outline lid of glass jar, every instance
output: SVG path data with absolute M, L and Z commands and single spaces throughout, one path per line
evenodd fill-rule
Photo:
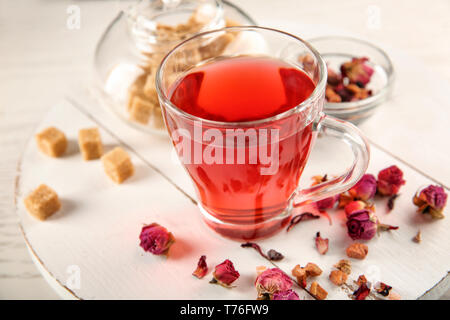
M 151 52 L 160 47 L 164 50 L 197 33 L 224 27 L 225 25 L 222 2 L 221 0 L 141 0 L 130 6 L 125 12 L 127 16 L 129 30 L 139 49 L 145 52 Z

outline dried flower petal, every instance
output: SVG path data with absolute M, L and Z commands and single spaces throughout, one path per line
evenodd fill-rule
M 387 205 L 388 212 L 392 211 L 394 207 L 394 203 L 398 196 L 400 195 L 396 194 L 393 194 L 395 195 L 390 196 L 388 200 Z
M 388 296 L 388 299 L 391 300 L 401 300 L 401 296 L 397 293 L 392 290 L 391 290 Z
M 382 282 L 380 282 L 376 287 L 376 291 L 381 295 L 387 297 L 389 294 L 392 288 L 392 287 Z
M 413 239 L 414 242 L 419 243 L 420 243 L 422 239 L 421 238 L 421 231 L 419 230 Z
M 379 223 L 378 222 L 377 229 L 378 232 L 383 231 L 396 230 L 400 228 L 397 226 L 395 226 Z
M 371 199 L 375 196 L 377 188 L 377 182 L 375 178 L 372 174 L 365 174 L 348 192 L 353 198 L 355 200 L 361 200 L 366 201 Z
M 199 260 L 198 263 L 196 270 L 193 273 L 194 276 L 200 279 L 204 277 L 206 274 L 208 270 L 207 264 L 206 261 L 206 256 L 204 255 L 202 255 Z
M 321 238 L 320 233 L 321 232 L 317 232 L 315 240 L 315 243 L 316 247 L 320 254 L 324 255 L 328 250 L 329 240 L 330 239 L 325 239 Z
M 272 300 L 299 300 L 299 297 L 297 293 L 291 289 L 289 289 L 289 290 L 277 292 L 273 294 Z
M 444 218 L 443 211 L 447 201 L 447 194 L 443 187 L 431 185 L 417 192 L 413 199 L 413 203 L 418 207 L 418 212 L 431 215 L 432 218 L 436 219 L 440 219 Z
M 340 270 L 348 275 L 352 274 L 351 273 L 351 263 L 349 260 L 343 259 L 333 266 L 336 268 L 339 270 Z
M 287 232 L 288 231 L 296 225 L 302 221 L 310 220 L 311 219 L 319 219 L 320 217 L 321 216 L 315 215 L 309 212 L 306 212 L 295 216 L 291 219 L 289 224 L 287 228 Z
M 362 283 L 359 287 L 353 294 L 354 301 L 355 300 L 365 300 L 367 296 L 368 296 L 370 292 L 370 288 L 368 287 L 366 283 Z
M 213 278 L 210 283 L 217 283 L 225 287 L 230 287 L 230 286 L 235 280 L 239 278 L 240 274 L 237 270 L 236 271 L 233 264 L 230 260 L 226 259 L 223 263 L 220 264 L 215 267 L 215 271 L 213 273 Z
M 354 240 L 362 239 L 364 240 L 368 240 L 372 239 L 375 235 L 377 231 L 377 223 L 378 221 L 374 213 L 366 209 L 358 211 L 353 213 L 348 217 L 347 226 L 348 235 Z
M 284 257 L 282 254 L 273 249 L 270 249 L 267 254 L 268 255 L 264 254 L 261 248 L 258 244 L 250 242 L 248 242 L 246 243 L 241 244 L 242 249 L 243 248 L 253 247 L 261 256 L 268 260 L 273 261 L 279 261 L 283 259 Z
M 385 196 L 392 196 L 397 195 L 401 186 L 405 184 L 405 180 L 403 178 L 403 172 L 397 166 L 393 165 L 380 171 L 378 174 L 377 189 L 378 193 Z
M 327 74 L 328 72 L 327 80 L 327 84 L 331 86 L 336 86 L 342 83 L 342 76 L 338 73 L 333 70 L 329 67 L 327 67 Z
M 282 254 L 273 249 L 270 249 L 267 254 L 269 258 L 269 260 L 274 261 L 279 261 L 283 259 L 285 257 Z
M 274 268 L 266 270 L 257 276 L 255 283 L 257 289 L 258 295 L 258 299 L 266 299 L 268 296 L 271 300 L 274 293 L 291 289 L 293 283 L 290 277 L 286 275 L 283 271 L 278 268 Z
M 369 83 L 372 76 L 375 70 L 367 64 L 368 58 L 363 57 L 361 58 L 353 58 L 351 61 L 343 63 L 341 66 L 341 72 L 344 77 L 347 77 L 350 81 L 352 83 L 358 84 L 359 86 L 364 87 Z
M 141 231 L 139 238 L 140 238 L 140 246 L 146 251 L 156 255 L 167 255 L 169 250 L 171 246 L 175 241 L 173 235 L 165 228 L 156 223 L 152 223 L 152 224 L 144 226 Z

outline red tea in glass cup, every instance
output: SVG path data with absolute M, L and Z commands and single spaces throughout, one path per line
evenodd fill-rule
M 222 235 L 230 238 L 247 240 L 269 236 L 280 230 L 289 222 L 293 207 L 328 197 L 344 191 L 358 181 L 367 168 L 369 153 L 368 146 L 360 132 L 353 125 L 322 115 L 326 78 L 326 67 L 320 55 L 305 41 L 283 32 L 259 27 L 232 27 L 197 35 L 174 48 L 162 62 L 157 75 L 157 88 L 166 125 L 181 161 L 193 181 L 197 193 L 198 205 L 207 225 Z M 349 144 L 354 154 L 354 163 L 346 173 L 334 179 L 307 189 L 298 189 L 299 180 L 318 132 L 340 138 Z M 200 55 L 194 53 L 221 43 L 223 38 L 232 35 L 233 40 L 216 52 Z M 303 70 L 298 58 L 307 53 L 314 63 L 309 64 L 308 70 Z M 249 41 L 255 45 L 249 47 Z

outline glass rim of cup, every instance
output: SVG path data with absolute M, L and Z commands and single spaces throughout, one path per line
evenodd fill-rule
M 208 125 L 218 127 L 227 127 L 231 128 L 240 127 L 249 127 L 263 124 L 279 120 L 301 112 L 318 98 L 325 90 L 327 79 L 326 63 L 319 53 L 310 43 L 303 39 L 290 33 L 280 30 L 272 28 L 256 26 L 233 26 L 199 33 L 181 42 L 168 52 L 161 62 L 157 70 L 155 83 L 158 96 L 162 101 L 164 105 L 169 107 L 172 111 L 185 118 L 195 121 L 200 121 L 204 125 Z M 249 121 L 233 122 L 228 122 L 205 119 L 191 114 L 182 110 L 172 103 L 167 95 L 163 92 L 161 84 L 162 80 L 162 70 L 170 56 L 187 43 L 196 39 L 210 34 L 233 30 L 245 30 L 249 31 L 253 30 L 257 31 L 260 30 L 278 33 L 296 40 L 302 43 L 315 57 L 319 70 L 319 79 L 314 90 L 309 97 L 296 106 L 289 109 L 283 112 L 267 118 Z

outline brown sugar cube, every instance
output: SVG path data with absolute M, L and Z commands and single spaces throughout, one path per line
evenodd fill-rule
M 55 213 L 61 208 L 61 204 L 59 200 L 58 196 L 55 191 L 46 185 L 42 184 L 33 191 L 24 199 L 24 203 L 27 210 L 31 215 L 40 220 L 44 220 Z
M 364 259 L 366 256 L 368 252 L 368 248 L 367 245 L 359 243 L 353 243 L 346 249 L 346 253 L 348 257 L 358 259 Z
M 97 159 L 101 157 L 103 153 L 103 148 L 100 135 L 98 128 L 90 128 L 88 129 L 81 129 L 79 132 L 79 138 L 78 140 L 80 149 L 83 156 L 84 160 L 90 160 Z
M 158 103 L 158 96 L 157 94 L 155 82 L 156 76 L 154 72 L 152 72 L 147 76 L 146 81 L 143 88 L 143 92 L 148 101 L 154 104 Z
M 154 104 L 146 99 L 137 95 L 133 98 L 132 102 L 130 110 L 129 109 L 130 115 L 130 119 L 139 123 L 143 124 L 147 124 L 149 121 L 151 115 L 154 108 Z
M 330 281 L 336 285 L 339 286 L 345 283 L 347 279 L 348 275 L 340 270 L 332 270 L 329 276 Z
M 161 129 L 164 129 L 165 127 L 164 121 L 161 108 L 158 106 L 153 109 L 152 116 L 152 123 L 153 127 Z
M 309 290 L 311 294 L 319 300 L 325 300 L 328 294 L 327 291 L 320 286 L 317 282 L 313 282 L 311 285 Z
M 318 276 L 322 274 L 322 271 L 316 264 L 312 263 L 308 263 L 305 268 L 307 275 L 310 276 L 314 277 Z
M 54 157 L 58 157 L 62 156 L 65 152 L 67 148 L 67 141 L 66 137 L 64 133 L 58 129 L 54 127 L 50 127 L 36 134 L 36 139 L 38 147 L 43 153 L 49 156 Z
M 113 181 L 119 184 L 134 174 L 134 167 L 128 154 L 128 153 L 121 148 L 120 147 L 116 147 L 102 157 L 103 166 L 106 173 Z

